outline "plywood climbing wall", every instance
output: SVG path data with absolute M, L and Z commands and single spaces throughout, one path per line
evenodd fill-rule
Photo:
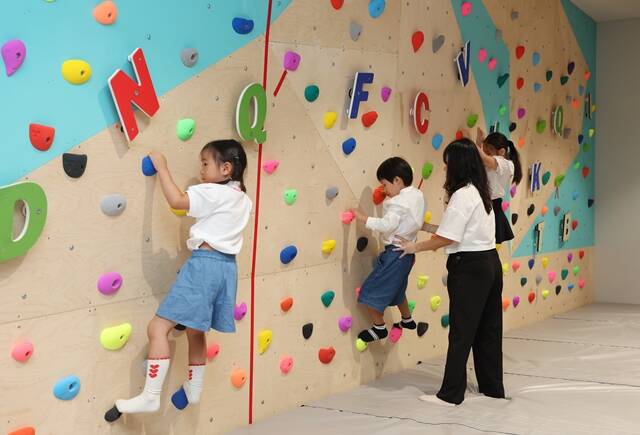
M 255 0 L 229 5 L 207 3 L 185 7 L 185 21 L 175 24 L 166 14 L 154 15 L 147 31 L 131 23 L 140 8 L 119 2 L 118 22 L 110 28 L 94 22 L 90 10 L 54 3 L 17 11 L 39 21 L 48 14 L 79 13 L 89 40 L 102 41 L 118 59 L 107 63 L 98 53 L 70 39 L 49 63 L 86 55 L 95 70 L 88 84 L 75 87 L 57 77 L 49 86 L 57 93 L 49 107 L 20 106 L 3 117 L 16 122 L 1 159 L 18 162 L 3 165 L 3 184 L 28 178 L 46 191 L 49 207 L 44 233 L 26 255 L 0 264 L 0 346 L 6 350 L 0 361 L 2 431 L 33 425 L 39 433 L 219 433 L 355 386 L 445 353 L 448 329 L 440 324 L 449 304 L 443 280 L 445 257 L 441 252 L 419 254 L 409 280 L 408 298 L 415 303 L 414 319 L 430 324 L 426 335 L 405 334 L 397 343 L 378 343 L 361 353 L 353 345 L 358 332 L 369 324 L 354 292 L 366 277 L 381 246 L 377 236 L 358 224 L 343 225 L 340 213 L 358 204 L 374 216 L 382 211 L 372 203 L 376 167 L 386 158 L 398 154 L 413 164 L 417 186 L 425 161 L 434 164 L 433 174 L 421 183 L 432 223 L 438 223 L 444 210 L 442 149 L 461 129 L 475 131 L 466 124 L 471 114 L 485 130 L 497 122 L 519 147 L 526 179 L 508 198 L 510 215 L 517 214 L 516 240 L 499 248 L 505 267 L 505 325 L 508 330 L 590 302 L 592 295 L 592 229 L 594 114 L 585 118 L 584 101 L 590 91 L 595 103 L 592 22 L 566 1 L 471 1 L 471 12 L 463 17 L 461 0 L 389 0 L 379 18 L 370 17 L 369 0 L 347 1 L 337 10 L 329 0 L 274 1 L 267 53 L 268 137 L 260 156 L 258 144 L 244 143 L 249 157 L 247 192 L 259 207 L 245 233 L 245 247 L 239 257 L 238 303 L 251 307 L 234 334 L 208 333 L 208 342 L 220 344 L 220 354 L 208 364 L 202 403 L 181 412 L 171 406 L 168 395 L 185 379 L 187 339 L 179 332 L 171 333 L 172 365 L 159 414 L 126 417 L 109 426 L 102 417 L 115 398 L 136 395 L 143 386 L 146 354 L 146 325 L 188 254 L 184 244 L 192 220 L 171 213 L 154 178 L 140 174 L 140 161 L 152 148 L 166 153 L 177 184 L 183 188 L 197 181 L 200 147 L 213 138 L 236 137 L 234 117 L 237 98 L 248 83 L 262 82 L 268 2 Z M 160 99 L 160 111 L 151 119 L 137 114 L 141 135 L 129 146 L 116 122 L 105 81 L 138 44 L 145 50 Z M 40 38 L 22 21 L 29 56 L 14 76 L 1 78 L 0 86 L 22 89 L 47 85 L 48 77 L 38 76 Z M 359 112 L 377 111 L 378 119 L 370 128 L 346 117 L 347 94 L 356 72 L 373 72 L 374 78 Z M 56 124 L 58 136 L 50 152 L 34 152 L 26 134 L 28 122 Z M 99 343 L 101 330 L 127 321 L 134 331 L 123 349 L 108 352 Z M 420 90 L 430 97 L 429 130 L 418 135 L 408 111 Z M 88 155 L 88 169 L 80 179 L 71 179 L 63 173 L 60 153 L 69 151 Z M 56 399 L 51 392 L 57 380 L 71 374 L 81 380 L 80 394 L 70 402 Z M 471 42 L 471 72 L 468 86 L 461 86 L 453 60 L 466 40 Z M 123 287 L 109 297 L 96 291 L 97 278 L 112 270 L 123 275 Z M 527 167 L 539 160 L 551 179 L 532 195 L 526 181 Z M 118 193 L 127 199 L 126 211 L 115 218 L 99 211 L 102 197 Z M 301 54 L 300 68 L 288 73 L 277 95 L 273 96 L 287 50 Z M 252 33 L 237 41 L 230 23 L 234 16 L 252 17 L 256 24 Z M 34 343 L 34 354 L 24 365 L 10 358 L 11 347 L 24 339 Z M 185 143 L 175 136 L 176 122 L 184 117 L 196 120 L 196 134 Z M 577 223 L 568 242 L 559 244 L 559 220 L 569 211 Z M 180 62 L 180 49 L 196 45 L 201 56 L 194 70 Z M 85 97 L 87 125 L 62 115 L 73 102 L 80 105 Z M 565 136 L 551 133 L 551 111 L 563 104 Z M 531 228 L 545 221 L 543 251 L 534 254 Z M 265 329 L 273 332 L 273 342 L 263 354 L 258 353 L 257 335 Z M 249 380 L 239 389 L 229 383 L 232 369 L 245 369 Z M 296 246 L 299 254 L 290 264 L 282 264 L 278 255 L 287 244 Z M 319 362 L 318 350 L 331 347 L 337 352 L 329 365 Z M 278 169 L 270 175 L 259 168 L 258 161 L 279 160 Z M 303 94 L 309 84 L 319 87 L 319 99 L 309 103 Z M 342 316 L 353 316 L 352 329 L 342 333 L 337 324 Z M 424 33 L 424 43 L 416 52 L 410 42 L 415 31 Z M 288 206 L 282 196 L 287 189 L 298 190 L 297 202 Z M 292 357 L 293 369 L 286 375 L 279 370 L 281 358 Z M 337 122 L 329 129 L 322 124 L 326 112 L 337 112 Z M 341 144 L 351 137 L 357 142 L 354 152 L 345 156 Z M 336 247 L 330 255 L 320 250 L 323 240 L 336 240 Z M 180 43 L 166 41 L 165 32 L 174 24 L 186 32 L 170 32 Z M 321 295 L 330 290 L 336 294 L 329 307 L 322 304 Z M 364 237 L 370 242 L 362 253 L 356 249 L 356 239 Z M 293 308 L 283 313 L 279 302 L 293 297 Z M 391 88 L 391 98 L 383 103 L 380 94 L 383 86 Z M 338 197 L 327 201 L 325 190 L 337 186 Z M 313 323 L 312 337 L 303 338 L 302 326 Z M 388 324 L 400 317 L 391 308 L 386 315 Z M 437 310 L 430 305 L 433 296 L 443 299 Z M 418 288 L 418 276 L 429 277 L 425 287 Z M 501 88 L 496 80 L 508 72 L 509 77 Z M 540 134 L 536 128 L 542 119 L 548 125 Z M 483 63 L 477 56 L 481 48 L 488 53 Z M 517 45 L 526 49 L 521 59 L 516 56 Z M 490 58 L 496 59 L 496 70 L 487 69 Z M 431 41 L 445 38 L 436 51 Z M 554 178 L 566 175 L 556 190 Z

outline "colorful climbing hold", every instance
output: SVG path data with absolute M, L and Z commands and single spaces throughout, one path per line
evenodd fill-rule
M 294 301 L 292 297 L 285 297 L 280 303 L 280 307 L 283 312 L 287 312 L 292 308 L 293 304 Z
M 331 129 L 334 125 L 337 119 L 337 113 L 335 112 L 326 112 L 323 117 L 323 124 L 325 129 Z
M 422 289 L 427 285 L 429 278 L 427 275 L 419 275 L 417 279 L 417 287 L 420 289 Z
M 351 211 L 350 210 L 348 211 L 342 212 L 341 216 L 341 220 L 343 224 L 350 224 L 355 218 L 355 214 Z
M 283 64 L 283 68 L 287 71 L 296 71 L 299 66 L 301 60 L 301 56 L 297 52 L 291 51 L 287 51 L 284 56 Z
M 0 50 L 5 66 L 7 76 L 12 76 L 21 66 L 26 58 L 26 46 L 21 40 L 13 39 L 15 40 L 10 40 L 5 43 Z
M 436 150 L 438 150 L 441 146 L 443 142 L 443 136 L 439 133 L 438 133 L 434 135 L 432 139 L 432 147 Z
M 248 310 L 245 302 L 240 303 L 242 304 L 236 304 L 234 308 L 234 319 L 237 321 L 242 320 L 245 316 Z
M 532 270 L 535 264 L 535 259 L 532 258 L 528 260 L 528 266 L 530 270 Z
M 272 341 L 273 334 L 271 330 L 263 330 L 259 332 L 258 337 L 259 354 L 264 354 L 264 353 L 268 348 Z
M 339 190 L 337 187 L 333 186 L 332 187 L 328 187 L 325 192 L 325 197 L 328 199 L 326 200 L 331 200 L 338 196 Z
M 463 1 L 461 5 L 461 15 L 464 17 L 468 16 L 470 13 L 471 15 L 473 4 L 469 1 Z
M 373 201 L 375 205 L 378 205 L 382 203 L 386 197 L 386 194 L 384 190 L 384 186 L 381 185 L 376 188 L 373 192 Z
M 434 167 L 432 163 L 428 162 L 425 162 L 422 168 L 422 177 L 425 181 L 426 180 L 431 176 Z
M 93 11 L 93 15 L 96 21 L 101 24 L 105 25 L 109 25 L 113 24 L 116 20 L 117 16 L 117 7 L 112 0 L 107 0 L 102 2 L 95 7 Z
M 509 78 L 510 77 L 509 73 L 507 73 L 500 75 L 497 79 L 497 84 L 500 89 L 506 82 Z
M 491 58 L 488 63 L 487 66 L 488 70 L 490 71 L 494 71 L 497 67 L 497 59 L 493 58 Z
M 525 47 L 521 45 L 518 45 L 515 50 L 515 54 L 517 59 L 521 59 L 524 56 L 525 52 Z
M 376 121 L 378 118 L 378 113 L 375 111 L 370 111 L 368 112 L 363 114 L 361 119 L 362 123 L 365 128 L 371 127 Z
M 549 290 L 545 289 L 543 289 L 541 293 L 542 297 L 546 300 L 549 295 Z
M 342 149 L 344 154 L 347 155 L 351 154 L 355 149 L 356 147 L 356 140 L 352 137 L 347 139 L 342 143 Z
M 519 269 L 521 266 L 520 262 L 516 260 L 515 259 L 512 263 L 511 267 L 514 273 L 516 273 Z
M 180 210 L 170 207 L 171 212 L 175 215 L 179 217 L 182 217 L 187 215 L 187 210 Z
M 280 369 L 283 374 L 288 374 L 291 370 L 293 367 L 294 361 L 292 357 L 287 356 L 283 356 L 280 360 L 279 365 Z
M 302 331 L 303 338 L 308 339 L 310 338 L 313 332 L 313 325 L 312 323 L 308 323 L 304 325 L 303 324 Z
M 551 175 L 552 174 L 548 171 L 544 173 L 542 177 L 542 181 L 543 185 L 545 185 L 549 182 Z
M 346 332 L 351 328 L 352 324 L 352 317 L 350 316 L 343 316 L 339 318 L 338 323 L 339 328 L 342 332 Z
M 330 306 L 335 297 L 335 292 L 332 290 L 326 290 L 321 296 L 321 300 L 322 304 L 326 307 Z
M 424 220 L 423 218 L 424 223 L 429 224 L 431 220 L 432 216 L 432 213 L 430 211 L 426 211 L 424 215 Z
M 304 95 L 305 99 L 309 102 L 313 102 L 318 98 L 319 94 L 319 87 L 316 85 L 309 85 L 305 88 Z
M 568 82 L 569 78 L 568 76 L 564 76 L 564 75 L 560 77 L 560 82 L 563 87 L 567 82 Z
M 216 343 L 212 343 L 208 345 L 207 350 L 207 358 L 210 362 L 211 361 L 219 354 L 220 350 L 220 345 Z
M 110 272 L 105 274 L 100 277 L 97 284 L 97 288 L 99 292 L 105 295 L 110 295 L 116 292 L 121 288 L 123 281 L 122 277 L 119 273 L 115 272 Z
M 189 67 L 193 67 L 197 63 L 199 56 L 198 50 L 194 48 L 186 48 L 181 51 L 181 60 L 184 66 Z
M 442 302 L 441 297 L 436 295 L 430 298 L 430 305 L 433 312 L 434 310 L 434 312 L 438 309 Z
M 586 284 L 586 280 L 583 278 L 582 278 L 578 281 L 578 285 L 580 289 L 583 289 L 584 288 Z
M 296 247 L 292 245 L 289 245 L 282 249 L 280 253 L 280 261 L 284 264 L 289 264 L 296 257 L 298 252 Z
M 25 341 L 20 342 L 13 346 L 11 353 L 12 358 L 17 361 L 23 363 L 27 362 L 32 355 L 34 351 L 34 347 L 32 343 L 27 340 L 23 340 Z
M 38 150 L 43 151 L 49 150 L 54 140 L 55 136 L 55 129 L 52 127 L 31 123 L 29 126 L 29 135 L 30 141 L 33 147 Z
M 85 83 L 91 78 L 92 72 L 91 66 L 86 61 L 82 60 L 74 60 L 76 59 L 63 62 L 61 69 L 62 77 L 68 82 L 75 85 L 80 85 Z
M 446 314 L 441 317 L 441 325 L 444 329 L 445 328 L 449 326 L 449 314 Z
M 488 56 L 486 49 L 482 48 L 480 48 L 477 54 L 478 60 L 480 63 L 484 63 L 486 60 Z
M 519 91 L 520 90 L 524 87 L 525 83 L 525 82 L 524 78 L 520 77 L 519 77 L 516 82 L 516 87 Z
M 264 171 L 268 174 L 271 174 L 275 172 L 279 165 L 279 161 L 277 160 L 268 160 L 263 163 L 262 167 Z
M 535 66 L 539 64 L 540 62 L 540 55 L 538 52 L 534 52 L 532 55 L 532 64 Z
M 547 70 L 545 76 L 546 77 L 546 81 L 548 82 L 552 79 L 553 75 L 553 71 L 549 70 Z
M 360 352 L 362 352 L 367 349 L 368 345 L 367 343 L 362 340 L 363 339 L 358 338 L 355 343 L 356 349 Z
M 516 213 L 512 213 L 511 218 L 512 225 L 516 225 L 517 221 L 518 221 L 519 215 Z
M 526 277 L 521 277 L 520 281 L 521 287 L 523 287 L 527 284 L 527 280 L 528 281 Z
M 74 154 L 68 153 L 64 153 L 62 157 L 63 169 L 66 174 L 72 178 L 80 178 L 84 174 L 87 164 L 87 155 Z
M 370 0 L 368 7 L 369 13 L 371 17 L 375 19 L 381 16 L 385 9 L 386 5 L 386 4 L 385 0 Z
M 547 276 L 549 283 L 553 283 L 555 280 L 557 275 L 555 271 L 549 271 L 547 275 Z
M 565 178 L 565 175 L 563 174 L 559 174 L 561 175 L 556 176 L 554 180 L 554 185 L 556 188 L 560 186 L 563 182 Z
M 519 108 L 517 112 L 517 115 L 518 119 L 523 119 L 526 114 L 526 109 L 524 108 Z
M 518 296 L 514 296 L 512 300 L 512 302 L 515 309 L 519 304 L 520 302 L 520 297 Z
M 527 211 L 527 215 L 530 216 L 535 212 L 535 206 L 536 205 L 532 204 L 528 207 Z
M 239 368 L 235 368 L 231 370 L 231 375 L 230 377 L 232 385 L 238 389 L 242 387 L 246 381 L 247 376 L 246 375 L 245 371 Z
M 541 261 L 542 266 L 545 270 L 548 265 L 549 263 L 549 261 L 548 257 L 543 257 Z
M 8 435 L 36 435 L 36 433 L 35 428 L 31 427 L 22 427 L 20 428 L 12 431 L 7 434 Z
M 100 336 L 101 345 L 108 350 L 118 350 L 124 346 L 130 337 L 132 330 L 132 325 L 129 323 L 121 323 L 123 324 L 103 329 Z
M 558 285 L 555 287 L 555 291 L 556 295 L 559 295 L 561 291 L 562 287 L 561 285 Z
M 232 21 L 232 27 L 235 32 L 242 35 L 249 34 L 253 30 L 254 26 L 254 22 L 253 20 L 240 17 L 235 17 Z
M 472 128 L 477 124 L 478 119 L 478 115 L 476 114 L 470 114 L 467 118 L 467 127 Z
M 336 240 L 326 240 L 324 241 L 323 241 L 321 246 L 321 250 L 323 254 L 328 255 L 332 253 L 336 246 Z
M 546 120 L 538 120 L 537 124 L 536 125 L 536 131 L 541 134 L 542 133 L 545 131 L 546 127 Z
M 510 299 L 509 298 L 505 296 L 504 298 L 503 296 L 502 305 L 503 311 L 506 311 L 510 305 L 511 303 Z
M 289 189 L 284 192 L 283 198 L 284 196 L 284 200 L 287 205 L 292 205 L 296 202 L 298 195 L 298 191 L 295 189 Z
M 383 86 L 381 89 L 381 98 L 383 102 L 387 102 L 389 99 L 392 92 L 391 88 L 390 88 L 387 86 Z
M 390 332 L 389 335 L 389 340 L 393 343 L 397 343 L 401 337 L 403 332 L 403 328 L 395 327 L 396 326 L 392 327 Z
M 411 314 L 414 310 L 415 309 L 416 303 L 415 301 L 409 300 L 408 302 L 408 306 Z
M 318 353 L 318 357 L 320 361 L 324 364 L 330 364 L 333 359 L 336 353 L 335 349 L 333 347 L 329 347 L 327 348 L 321 348 Z
M 344 0 L 330 0 L 332 7 L 336 10 L 340 10 L 342 7 L 344 3 Z
M 55 397 L 61 400 L 71 400 L 76 397 L 79 392 L 81 384 L 80 380 L 77 376 L 71 375 L 61 379 L 55 384 L 53 389 L 53 393 Z
M 195 127 L 196 127 L 194 119 L 185 118 L 187 119 L 182 119 L 178 121 L 176 128 L 176 134 L 180 140 L 185 141 L 191 138 L 195 132 Z
M 413 33 L 412 36 L 411 40 L 414 53 L 415 53 L 420 49 L 423 44 L 424 40 L 424 34 L 422 31 L 418 30 Z
M 157 171 L 152 162 L 152 161 L 149 156 L 145 156 L 142 160 L 141 165 L 142 171 L 145 176 L 151 176 L 156 175 Z
M 533 303 L 533 302 L 535 299 L 535 292 L 531 291 L 528 295 L 528 299 L 529 303 Z

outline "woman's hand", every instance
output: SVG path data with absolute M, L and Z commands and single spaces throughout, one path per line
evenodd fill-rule
M 401 258 L 407 255 L 411 254 L 415 254 L 416 250 L 416 243 L 409 241 L 398 236 L 397 235 L 393 242 L 397 247 L 392 250 L 397 251 L 395 252 L 403 251 L 400 257 Z
M 157 171 L 168 168 L 167 167 L 167 161 L 165 156 L 161 152 L 153 151 L 149 153 L 149 157 Z

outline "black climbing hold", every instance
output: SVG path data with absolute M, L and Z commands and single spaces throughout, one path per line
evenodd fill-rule
M 519 216 L 517 213 L 513 213 L 511 217 L 511 218 L 512 225 L 515 225 L 517 223 Z
M 558 296 L 561 291 L 562 287 L 561 285 L 557 285 L 555 289 L 556 296 L 557 294 Z
M 594 204 L 595 200 L 593 199 L 588 199 L 588 207 L 591 208 Z
M 182 331 L 186 329 L 186 326 L 183 325 L 178 323 L 178 324 L 175 325 L 174 328 L 179 331 Z
M 427 331 L 429 327 L 429 324 L 425 322 L 419 322 L 417 326 L 417 335 L 420 337 L 422 337 Z
M 302 332 L 303 336 L 305 339 L 309 339 L 311 336 L 313 332 L 313 324 L 311 323 L 306 323 L 302 328 Z
M 65 172 L 69 177 L 76 178 L 80 178 L 84 174 L 87 164 L 87 155 L 78 154 L 64 153 L 62 158 L 63 164 L 63 168 Z
M 517 128 L 517 124 L 514 122 L 512 122 L 509 127 L 509 131 L 512 132 L 516 130 Z
M 531 204 L 527 210 L 527 215 L 530 216 L 535 212 L 535 205 L 533 204 Z
M 366 237 L 361 237 L 357 240 L 357 244 L 356 246 L 358 251 L 361 252 L 365 250 L 368 245 L 368 238 Z
M 115 405 L 105 413 L 104 417 L 107 422 L 113 422 L 120 418 L 122 414 L 117 408 Z

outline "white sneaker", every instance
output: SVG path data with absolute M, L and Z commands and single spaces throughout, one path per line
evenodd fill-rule
M 435 395 L 426 395 L 426 394 L 419 397 L 419 400 L 433 404 L 435 404 L 441 406 L 455 407 L 456 405 L 452 403 L 447 402 L 439 398 Z

